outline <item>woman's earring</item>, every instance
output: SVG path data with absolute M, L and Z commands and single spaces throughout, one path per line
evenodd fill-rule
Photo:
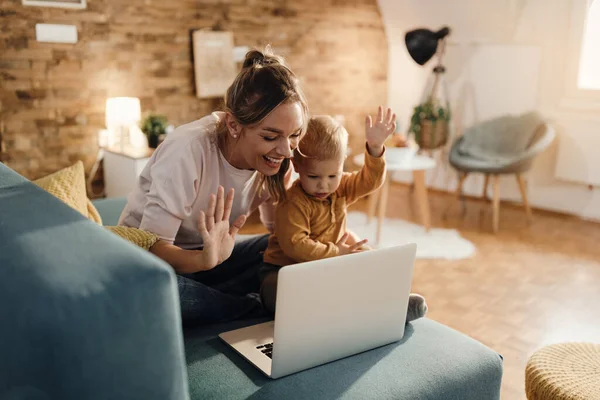
M 237 138 L 237 135 L 235 134 L 231 135 L 234 137 L 232 138 Z

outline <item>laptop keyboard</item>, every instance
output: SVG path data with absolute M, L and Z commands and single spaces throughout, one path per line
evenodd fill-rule
M 255 347 L 259 350 L 268 357 L 272 359 L 272 351 L 273 343 L 271 342 L 272 343 L 268 343 L 261 345 Z

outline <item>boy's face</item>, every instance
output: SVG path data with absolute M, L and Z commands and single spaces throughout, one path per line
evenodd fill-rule
M 309 159 L 305 159 L 299 163 L 294 161 L 294 167 L 299 176 L 300 183 L 304 191 L 315 198 L 324 199 L 337 190 L 341 181 L 343 170 L 343 159 L 338 160 L 336 159 L 320 161 Z

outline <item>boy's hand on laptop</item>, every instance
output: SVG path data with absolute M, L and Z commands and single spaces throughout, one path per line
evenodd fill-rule
M 374 122 L 369 114 L 365 120 L 365 127 L 367 146 L 370 156 L 380 157 L 383 153 L 385 139 L 394 132 L 396 128 L 396 113 L 393 114 L 390 108 L 387 109 L 384 115 L 383 107 L 379 106 L 376 118 Z
M 203 241 L 203 249 L 199 254 L 202 259 L 199 260 L 205 270 L 211 269 L 225 261 L 231 255 L 235 242 L 235 236 L 244 224 L 246 220 L 246 216 L 242 215 L 230 226 L 229 222 L 234 196 L 234 189 L 230 189 L 225 199 L 224 196 L 224 188 L 220 185 L 216 197 L 213 193 L 210 199 L 208 208 L 206 212 L 200 212 L 198 224 L 198 229 Z
M 346 243 L 349 237 L 349 233 L 345 233 L 341 238 L 336 244 L 339 250 L 339 255 L 344 255 L 356 253 L 362 251 L 361 248 L 364 244 L 366 244 L 368 240 L 364 239 L 355 243 L 350 245 Z

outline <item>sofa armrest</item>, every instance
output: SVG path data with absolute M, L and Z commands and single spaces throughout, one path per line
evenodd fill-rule
M 0 286 L 0 398 L 113 399 L 187 399 L 189 395 L 175 274 L 169 266 L 156 257 L 119 238 L 89 220 L 30 182 L 17 180 L 14 184 L 0 185 L 0 267 L 3 277 Z M 0 168 L 0 175 L 15 173 L 5 168 Z

